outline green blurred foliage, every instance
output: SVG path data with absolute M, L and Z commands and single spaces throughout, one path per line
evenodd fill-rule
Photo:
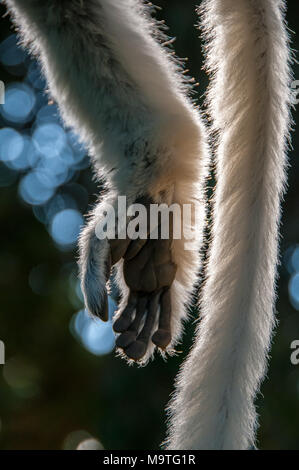
M 190 323 L 186 330 L 181 353 L 165 362 L 159 358 L 145 368 L 129 367 L 113 353 L 99 357 L 92 355 L 70 334 L 69 324 L 72 316 L 80 307 L 70 293 L 69 276 L 75 262 L 76 252 L 62 252 L 58 250 L 44 226 L 33 216 L 32 209 L 22 203 L 18 195 L 16 183 L 7 188 L 1 188 L 0 211 L 1 224 L 0 269 L 1 302 L 0 307 L 0 337 L 6 344 L 6 366 L 0 369 L 0 449 L 60 449 L 66 447 L 65 440 L 70 433 L 83 429 L 100 440 L 106 449 L 157 449 L 165 436 L 165 407 L 173 390 L 174 379 L 179 367 L 191 344 L 194 324 Z M 290 343 L 299 337 L 299 314 L 289 303 L 288 288 L 289 275 L 282 263 L 278 288 L 277 316 L 280 322 L 274 339 L 268 376 L 262 388 L 263 396 L 258 399 L 261 426 L 259 432 L 259 449 L 299 449 L 299 366 L 292 366 L 290 360 Z M 190 73 L 199 83 L 199 103 L 203 104 L 203 97 L 208 81 L 202 66 L 202 54 L 198 31 L 193 26 L 197 21 L 194 8 L 197 2 L 156 0 L 156 4 L 164 8 L 157 16 L 165 19 L 170 29 L 170 35 L 178 37 L 174 47 L 179 56 L 188 58 Z M 298 134 L 293 133 L 293 150 L 290 154 L 289 187 L 283 205 L 281 253 L 298 241 Z M 97 188 L 91 177 L 91 170 L 83 170 L 78 181 L 86 187 L 90 195 L 89 208 L 94 202 Z M 39 294 L 33 292 L 28 281 L 32 268 L 43 265 Z M 290 29 L 296 31 L 299 9 L 298 3 L 289 1 L 288 18 Z M 1 18 L 1 41 L 13 30 L 8 18 Z M 13 78 L 2 68 L 0 79 L 8 84 Z M 292 33 L 293 48 L 298 50 L 298 37 Z M 299 78 L 299 68 L 295 65 L 295 77 Z M 194 319 L 199 312 L 192 311 Z

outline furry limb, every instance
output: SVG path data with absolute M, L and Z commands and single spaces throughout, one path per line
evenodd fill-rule
M 162 44 L 168 40 L 151 16 L 152 7 L 146 5 L 140 0 L 6 0 L 24 43 L 39 59 L 48 82 L 51 95 L 57 101 L 66 124 L 74 128 L 88 148 L 98 175 L 106 180 L 112 199 L 120 195 L 127 195 L 129 205 L 144 194 L 152 198 L 154 202 L 165 202 L 165 197 L 172 194 L 170 203 L 193 204 L 198 201 L 202 206 L 203 217 L 196 231 L 202 234 L 204 215 L 204 181 L 208 164 L 208 153 L 204 128 L 197 111 L 188 97 L 190 86 L 182 74 L 180 65 Z M 95 239 L 94 232 L 101 206 L 92 212 L 89 223 L 81 235 L 80 248 L 80 265 L 83 288 L 87 306 L 92 313 L 100 312 L 106 293 L 105 278 L 107 246 Z M 189 301 L 199 267 L 199 249 L 195 252 L 185 251 L 184 239 L 175 241 L 172 248 L 173 261 L 179 267 L 171 291 L 173 309 L 172 320 L 173 340 L 170 349 L 177 343 L 181 334 L 181 321 L 186 315 L 185 303 Z M 120 262 L 119 275 L 124 305 L 128 296 L 128 290 L 121 276 L 122 267 Z
M 218 135 L 218 146 L 216 151 L 217 183 L 214 204 L 213 235 L 206 280 L 202 295 L 202 318 L 198 326 L 194 345 L 181 370 L 176 383 L 176 393 L 169 407 L 170 418 L 167 449 L 248 449 L 255 445 L 257 418 L 254 401 L 265 373 L 272 332 L 275 323 L 274 310 L 280 200 L 285 185 L 286 142 L 289 126 L 289 91 L 290 79 L 288 38 L 284 21 L 285 2 L 280 0 L 205 0 L 200 10 L 207 47 L 207 68 L 213 78 L 208 97 L 210 109 Z

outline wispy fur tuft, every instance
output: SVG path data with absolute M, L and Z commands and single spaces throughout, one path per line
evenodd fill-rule
M 203 289 L 201 303 L 201 317 L 193 347 L 182 368 L 176 383 L 176 393 L 169 407 L 170 418 L 168 439 L 166 443 L 167 449 L 249 449 L 255 445 L 257 418 L 254 401 L 265 373 L 272 332 L 275 324 L 274 309 L 280 202 L 285 183 L 286 148 L 289 125 L 290 79 L 288 38 L 284 21 L 284 0 L 205 0 L 199 10 L 206 46 L 206 65 L 212 80 L 208 96 L 210 110 L 218 136 L 216 153 L 217 183 L 214 201 L 212 241 L 207 270 L 207 278 Z

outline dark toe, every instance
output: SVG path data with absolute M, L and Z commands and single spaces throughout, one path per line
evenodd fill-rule
M 152 337 L 152 341 L 154 344 L 164 350 L 171 341 L 171 336 L 170 331 L 162 329 L 158 329 L 154 334 Z
M 121 348 L 125 348 L 127 347 L 136 340 L 136 334 L 133 332 L 127 331 L 123 333 L 116 339 L 116 346 Z
M 145 354 L 147 349 L 147 345 L 144 342 L 136 340 L 127 347 L 125 348 L 125 352 L 128 357 L 136 361 L 140 360 Z
M 131 323 L 131 318 L 121 316 L 114 322 L 113 326 L 113 330 L 117 333 L 122 333 L 126 331 L 129 327 Z

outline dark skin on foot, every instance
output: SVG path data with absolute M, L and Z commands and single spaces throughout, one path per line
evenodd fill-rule
M 119 334 L 116 341 L 117 347 L 121 348 L 128 358 L 138 362 L 143 358 L 146 353 L 151 341 L 164 351 L 171 341 L 171 303 L 170 288 L 175 278 L 177 268 L 172 259 L 171 247 L 172 243 L 172 219 L 170 215 L 169 239 L 162 239 L 160 224 L 158 228 L 158 239 L 151 239 L 149 233 L 146 239 L 137 238 L 136 240 L 124 239 L 117 239 L 109 240 L 111 256 L 111 262 L 107 268 L 107 279 L 109 278 L 111 266 L 123 258 L 123 273 L 125 281 L 130 290 L 127 303 L 118 319 L 114 323 L 114 331 Z M 149 223 L 149 214 L 150 200 L 144 198 L 137 203 L 142 203 L 146 208 Z M 158 321 L 158 328 L 154 333 L 154 327 Z

